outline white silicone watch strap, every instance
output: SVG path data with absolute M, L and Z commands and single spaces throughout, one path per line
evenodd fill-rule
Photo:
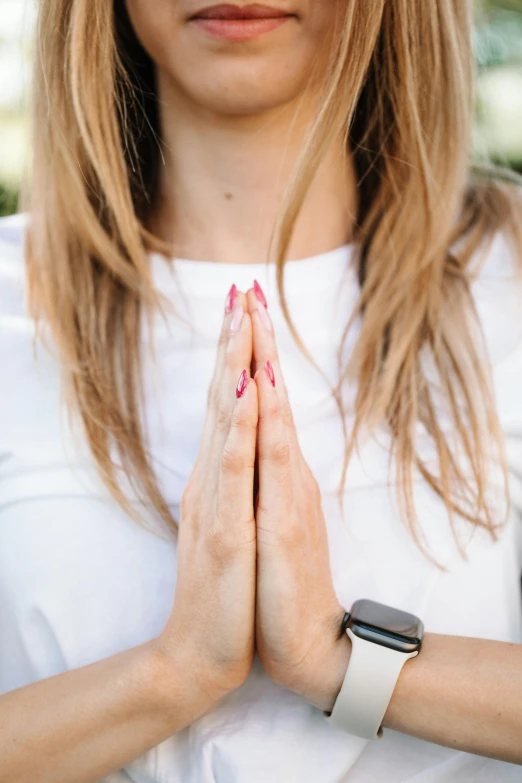
M 382 733 L 381 724 L 390 701 L 403 665 L 409 659 L 418 655 L 418 651 L 411 653 L 403 653 L 360 638 L 347 627 L 346 631 L 351 639 L 351 654 L 348 667 L 343 684 L 330 715 L 324 714 L 327 720 L 341 729 L 357 736 L 370 739 L 378 738 Z

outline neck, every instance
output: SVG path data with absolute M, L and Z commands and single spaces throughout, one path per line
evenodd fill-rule
M 269 243 L 275 220 L 280 213 L 283 196 L 302 145 L 312 114 L 312 107 L 300 107 L 297 117 L 297 103 L 251 116 L 218 114 L 192 104 L 161 71 L 158 75 L 164 162 L 161 169 L 159 206 L 152 222 L 153 231 L 172 244 L 174 257 L 230 263 L 257 263 L 274 259 L 274 247 L 269 255 Z M 306 196 L 296 222 L 287 254 L 288 259 L 298 259 L 325 252 L 351 241 L 356 204 L 355 178 L 351 157 L 340 139 L 327 150 Z

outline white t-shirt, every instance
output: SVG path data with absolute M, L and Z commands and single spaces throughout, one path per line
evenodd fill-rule
M 359 597 L 371 598 L 418 614 L 430 632 L 466 635 L 522 643 L 521 573 L 522 569 L 522 288 L 511 278 L 515 267 L 500 234 L 473 290 L 493 367 L 498 406 L 507 443 L 514 508 L 497 544 L 478 531 L 469 544 L 467 562 L 457 553 L 444 505 L 419 476 L 414 480 L 416 509 L 435 556 L 449 568 L 440 571 L 419 552 L 399 515 L 393 471 L 388 475 L 389 440 L 384 428 L 364 442 L 349 464 L 343 518 L 336 499 L 344 450 L 341 422 L 327 382 L 302 355 L 290 334 L 277 301 L 274 265 L 176 261 L 174 274 L 160 256 L 150 255 L 154 279 L 186 321 L 173 314 L 154 323 L 157 363 L 145 358 L 146 419 L 157 475 L 174 515 L 197 454 L 225 298 L 231 283 L 246 291 L 256 277 L 266 293 L 303 453 L 321 485 L 335 591 L 346 609 Z M 26 312 L 22 240 L 27 218 L 19 215 L 0 221 L 0 651 L 0 693 L 101 659 L 147 641 L 161 632 L 170 613 L 176 582 L 176 545 L 168 535 L 158 535 L 132 522 L 111 499 L 95 472 L 89 452 L 79 436 L 70 429 L 59 398 L 59 367 L 52 346 L 33 352 L 33 324 Z M 522 780 L 522 768 L 431 744 L 388 730 L 380 741 L 363 741 L 329 725 L 320 710 L 270 680 L 257 657 L 246 682 L 212 711 L 106 779 L 112 783 L 347 783 L 509 783 Z M 351 244 L 309 258 L 288 262 L 285 280 L 290 312 L 303 340 L 331 383 L 337 381 L 337 345 L 358 291 Z M 346 390 L 347 421 L 350 427 L 352 390 Z M 344 350 L 352 350 L 358 326 L 356 322 Z

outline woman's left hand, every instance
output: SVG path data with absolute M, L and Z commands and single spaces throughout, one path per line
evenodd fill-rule
M 342 684 L 350 656 L 350 643 L 346 634 L 339 633 L 345 610 L 338 600 L 332 583 L 327 536 L 318 484 L 302 454 L 279 362 L 273 329 L 267 310 L 263 293 L 257 284 L 246 294 L 253 325 L 253 374 L 258 387 L 259 409 L 257 456 L 259 489 L 256 509 L 257 553 L 256 648 L 265 670 L 275 682 L 299 694 L 319 708 L 330 711 Z
M 301 453 L 279 362 L 272 328 L 259 288 L 246 294 L 252 320 L 254 368 L 258 391 L 259 412 L 257 453 L 258 457 L 259 489 L 256 514 L 257 546 L 256 647 L 266 672 L 279 684 L 295 692 L 320 709 L 330 712 L 344 680 L 352 647 L 347 633 L 338 636 L 345 610 L 336 597 L 331 576 L 327 536 L 318 485 Z M 521 735 L 522 671 L 522 645 L 476 638 L 424 633 L 423 653 L 403 668 L 383 721 L 384 726 L 429 742 L 522 765 Z M 267 359 L 273 368 L 275 388 L 264 369 Z

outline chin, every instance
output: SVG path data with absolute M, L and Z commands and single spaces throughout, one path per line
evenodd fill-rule
M 203 63 L 181 82 L 179 73 L 172 73 L 171 77 L 194 104 L 214 112 L 230 115 L 251 115 L 273 110 L 293 102 L 300 95 L 307 80 L 307 76 L 295 71 L 283 70 L 268 63 L 247 64 L 239 61 L 210 63 L 205 67 Z
M 275 29 L 247 40 L 231 40 L 211 34 L 192 18 L 188 16 L 189 11 L 197 10 L 197 0 L 176 3 L 171 0 L 156 0 L 154 15 L 147 0 L 126 0 L 131 19 L 140 42 L 158 68 L 160 78 L 168 83 L 171 94 L 204 110 L 229 115 L 251 115 L 269 111 L 292 103 L 298 99 L 309 84 L 312 75 L 322 71 L 317 62 L 328 52 L 327 40 L 330 22 L 332 0 L 325 0 L 325 6 L 313 4 L 314 13 L 297 14 Z M 294 0 L 304 8 L 308 8 L 305 0 Z
M 291 103 L 299 98 L 310 81 L 314 53 L 306 37 L 300 34 L 300 28 L 296 25 L 291 34 L 284 37 L 285 46 L 275 36 L 273 42 L 259 40 L 237 44 L 210 41 L 186 28 L 178 38 L 178 42 L 158 64 L 171 84 L 194 104 L 214 112 L 231 115 L 248 115 L 266 112 Z

